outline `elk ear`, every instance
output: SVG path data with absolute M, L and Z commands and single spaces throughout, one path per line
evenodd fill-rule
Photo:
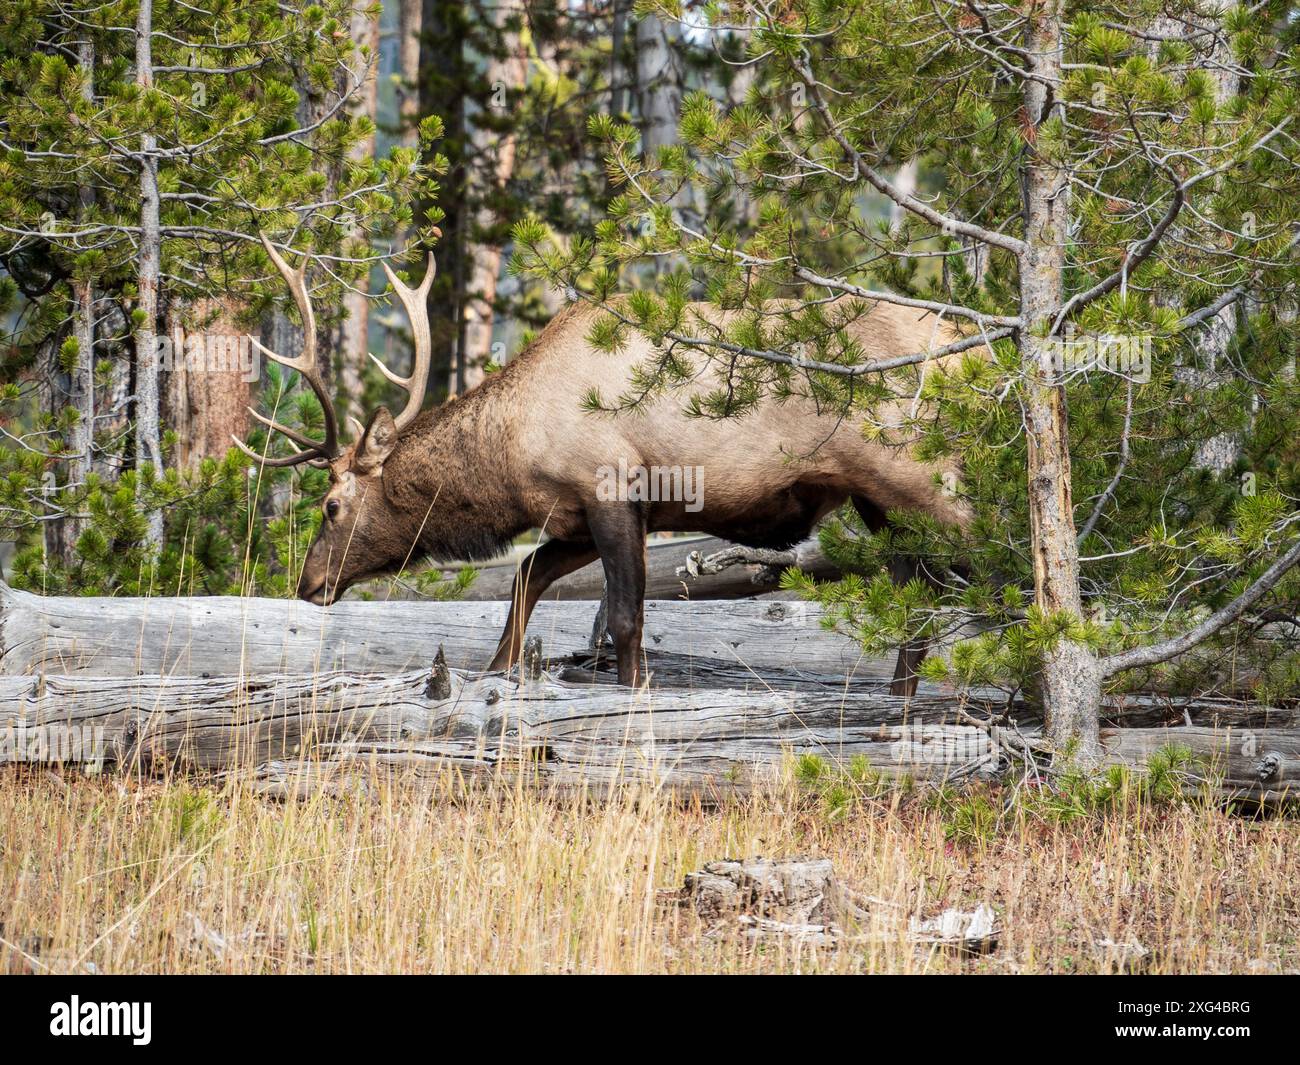
M 386 407 L 380 407 L 372 416 L 357 447 L 354 463 L 357 469 L 364 473 L 373 473 L 378 471 L 393 451 L 398 434 L 397 428 L 393 417 Z

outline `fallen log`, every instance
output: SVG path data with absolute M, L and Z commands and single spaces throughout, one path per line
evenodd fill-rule
M 854 674 L 829 673 L 795 664 L 766 668 L 760 673 L 736 663 L 656 651 L 647 654 L 648 671 L 654 687 L 763 689 L 777 691 L 878 694 L 888 689 L 888 676 L 874 670 L 862 670 Z M 1156 692 L 1113 693 L 1103 697 L 1102 721 L 1113 727 L 1172 727 L 1182 725 L 1262 729 L 1300 727 L 1300 706 L 1277 707 L 1254 701 L 1215 695 L 1187 696 Z M 548 660 L 547 667 L 558 680 L 574 683 L 617 684 L 617 669 L 612 655 L 581 652 Z M 999 708 L 1021 723 L 1040 724 L 1038 710 L 1018 696 L 1008 704 L 1005 690 L 982 687 L 964 693 L 977 706 Z M 946 700 L 950 708 L 958 704 L 958 693 L 952 689 L 922 682 L 917 694 Z
M 186 677 L 0 676 L 0 761 L 65 760 L 155 770 L 163 766 L 242 771 L 258 765 L 264 783 L 291 791 L 303 768 L 324 783 L 348 768 L 411 767 L 433 771 L 522 772 L 537 782 L 586 786 L 640 781 L 682 792 L 714 794 L 752 787 L 775 777 L 790 756 L 817 755 L 829 765 L 847 765 L 859 758 L 885 776 L 934 780 L 992 776 L 1001 770 L 998 730 L 952 723 L 955 714 L 1000 712 L 1002 705 L 959 704 L 951 695 L 918 696 L 909 701 L 875 691 L 681 689 L 640 690 L 561 682 L 549 674 L 522 682 L 502 674 L 472 674 L 445 668 L 384 675 L 340 672 L 265 676 Z M 1186 747 L 1197 758 L 1198 772 L 1226 797 L 1279 802 L 1300 784 L 1300 729 L 1182 726 L 1102 730 L 1106 761 L 1138 766 L 1171 743 Z M 1033 741 L 1038 728 L 1025 724 L 1017 733 Z
M 0 675 L 93 673 L 102 677 L 174 673 L 207 676 L 343 669 L 392 672 L 428 666 L 440 644 L 453 668 L 480 668 L 491 660 L 509 605 L 503 602 L 345 601 L 324 609 L 302 601 L 236 597 L 148 598 L 42 597 L 0 585 Z M 892 676 L 893 660 L 864 658 L 857 642 L 821 627 L 821 608 L 805 602 L 689 602 L 651 601 L 646 604 L 644 644 L 648 650 L 734 664 L 761 671 L 795 661 L 814 671 L 885 680 Z M 529 628 L 552 654 L 587 648 L 595 612 L 592 603 L 540 603 Z
M 824 556 L 816 539 L 811 538 L 782 553 L 779 563 L 739 562 L 714 572 L 689 572 L 694 554 L 706 558 L 736 547 L 732 543 L 713 537 L 687 537 L 653 541 L 647 545 L 646 599 L 693 600 L 733 599 L 778 592 L 780 572 L 791 564 L 823 580 L 839 577 L 839 570 Z M 464 601 L 509 600 L 514 578 L 527 555 L 504 562 L 481 567 L 472 585 L 463 596 Z M 596 561 L 555 582 L 544 596 L 544 601 L 600 600 L 604 581 L 602 565 Z

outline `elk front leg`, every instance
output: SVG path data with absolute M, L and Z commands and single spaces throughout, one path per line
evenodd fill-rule
M 646 572 L 646 517 L 639 506 L 625 502 L 594 506 L 588 513 L 588 523 L 606 575 L 607 609 L 607 628 L 614 641 L 620 684 L 636 687 L 641 681 L 641 650 Z
M 522 563 L 513 583 L 511 605 L 506 623 L 495 655 L 488 668 L 492 670 L 508 669 L 518 660 L 528 622 L 538 601 L 553 582 L 597 558 L 596 547 L 590 542 L 551 540 L 542 544 Z

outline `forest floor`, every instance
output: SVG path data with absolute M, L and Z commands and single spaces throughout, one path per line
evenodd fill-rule
M 1233 816 L 1194 801 L 1158 803 L 1123 794 L 1093 808 L 1034 788 L 983 787 L 959 792 L 907 791 L 826 779 L 817 766 L 794 764 L 769 791 L 706 806 L 635 786 L 587 795 L 528 787 L 520 779 L 468 782 L 455 773 L 355 781 L 340 791 L 286 802 L 264 797 L 237 781 L 215 784 L 7 767 L 0 775 L 0 972 L 203 972 L 1095 972 L 1126 965 L 1150 972 L 1300 972 L 1300 820 Z M 859 942 L 824 948 L 780 938 L 756 944 L 706 926 L 692 910 L 665 902 L 665 894 L 710 860 L 754 855 L 830 857 L 839 881 L 877 900 L 882 913 L 932 916 L 947 908 L 991 904 L 1003 929 L 996 951 L 972 958 L 913 944 L 895 919 Z

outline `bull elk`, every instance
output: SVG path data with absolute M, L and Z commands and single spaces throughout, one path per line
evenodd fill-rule
M 374 359 L 385 376 L 409 395 L 397 417 L 381 406 L 345 447 L 317 365 L 317 340 L 303 262 L 295 271 L 263 236 L 267 253 L 287 283 L 304 322 L 302 352 L 288 359 L 257 345 L 267 357 L 298 372 L 319 397 L 324 411 L 324 440 L 319 441 L 254 413 L 269 429 L 282 433 L 299 448 L 292 456 L 268 460 L 235 441 L 256 460 L 272 467 L 307 463 L 330 470 L 322 523 L 305 561 L 297 587 L 300 598 L 327 606 L 358 580 L 396 572 L 416 558 L 480 561 L 497 556 L 520 534 L 536 527 L 549 536 L 519 568 L 504 632 L 489 669 L 507 669 L 518 660 L 529 615 L 552 582 L 599 557 L 607 580 L 607 627 L 614 641 L 620 683 L 636 686 L 640 680 L 647 532 L 702 531 L 751 547 L 784 549 L 804 539 L 823 516 L 850 500 L 871 530 L 883 529 L 890 509 L 914 509 L 963 527 L 969 519 L 965 506 L 939 485 L 942 468 L 913 459 L 904 450 L 867 440 L 856 424 L 806 398 L 766 399 L 741 418 L 719 420 L 691 417 L 669 397 L 657 397 L 616 418 L 585 413 L 582 400 L 593 388 L 608 396 L 628 393 L 633 367 L 653 353 L 649 341 L 636 337 L 617 355 L 598 351 L 585 339 L 597 310 L 575 305 L 559 314 L 523 353 L 476 387 L 434 409 L 420 411 L 432 357 L 426 297 L 436 272 L 432 254 L 419 287 L 406 286 L 385 263 L 384 270 L 411 323 L 414 340 L 413 370 L 402 378 Z M 915 311 L 879 302 L 849 328 L 869 353 L 883 358 L 923 349 L 935 341 L 935 329 Z M 625 478 L 654 469 L 702 470 L 700 498 L 640 498 L 644 492 L 608 492 L 610 470 Z M 901 649 L 891 691 L 910 696 L 925 646 L 913 643 Z M 899 563 L 892 577 L 903 582 L 917 573 L 916 563 Z M 717 315 L 702 305 L 694 313 Z

